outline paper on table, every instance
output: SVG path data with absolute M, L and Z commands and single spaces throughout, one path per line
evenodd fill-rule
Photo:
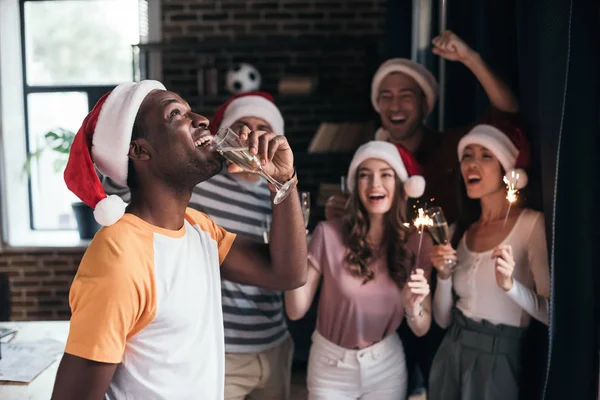
M 11 341 L 15 336 L 18 330 L 14 327 L 0 327 L 0 342 L 3 343 L 7 343 Z
M 50 338 L 32 342 L 17 344 L 2 344 L 2 358 L 0 361 L 0 381 L 22 382 L 26 383 L 30 382 L 53 363 L 64 350 L 64 343 Z

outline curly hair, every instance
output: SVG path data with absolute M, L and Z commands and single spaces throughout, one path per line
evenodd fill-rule
M 385 251 L 389 275 L 399 288 L 403 288 L 408 279 L 414 259 L 414 254 L 405 247 L 409 230 L 404 224 L 406 220 L 406 199 L 403 185 L 399 178 L 395 176 L 395 191 L 391 209 L 385 214 L 384 240 L 381 244 L 381 251 Z M 367 236 L 370 226 L 369 216 L 359 197 L 358 190 L 354 190 L 350 198 L 344 222 L 347 234 L 346 240 L 349 251 L 346 260 L 350 266 L 350 273 L 356 277 L 363 278 L 363 285 L 375 278 L 375 273 L 369 266 L 380 253 L 377 249 L 373 249 L 367 242 Z

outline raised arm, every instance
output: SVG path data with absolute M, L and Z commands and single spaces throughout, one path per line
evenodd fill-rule
M 269 246 L 243 238 L 236 238 L 221 268 L 222 277 L 232 281 L 280 290 L 289 290 L 301 286 L 306 282 L 307 268 L 307 254 L 305 225 L 297 190 L 294 187 L 288 197 L 281 203 L 273 206 L 273 212 Z M 257 156 L 261 162 L 264 171 L 280 182 L 286 182 L 295 177 L 292 151 L 285 137 L 265 132 L 250 132 L 246 128 L 239 133 L 242 140 L 247 140 L 250 153 Z
M 480 54 L 471 48 L 459 37 L 451 31 L 447 30 L 432 40 L 433 48 L 433 53 L 451 61 L 458 61 L 464 64 L 476 77 L 484 89 L 493 107 L 503 112 L 514 113 L 519 110 L 519 104 L 517 98 L 505 82 L 495 74 L 481 57 Z

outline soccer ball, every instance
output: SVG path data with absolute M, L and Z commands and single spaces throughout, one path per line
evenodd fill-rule
M 242 63 L 228 70 L 226 77 L 226 87 L 228 91 L 234 94 L 259 90 L 261 83 L 261 76 L 257 69 L 251 65 L 246 63 Z

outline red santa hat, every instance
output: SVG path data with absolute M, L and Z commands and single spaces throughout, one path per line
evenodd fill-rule
M 477 125 L 460 140 L 458 146 L 458 154 L 459 160 L 461 160 L 465 149 L 468 145 L 477 144 L 485 147 L 493 153 L 499 161 L 505 171 L 505 177 L 514 183 L 517 189 L 523 189 L 529 181 L 525 170 L 529 167 L 531 154 L 529 142 L 522 129 L 507 123 L 497 127 L 491 125 L 483 124 Z
M 370 141 L 359 147 L 355 153 L 349 167 L 347 181 L 347 186 L 351 193 L 354 189 L 357 170 L 361 163 L 369 159 L 378 159 L 384 161 L 390 165 L 394 170 L 399 179 L 403 182 L 405 192 L 409 197 L 416 198 L 423 196 L 425 185 L 425 180 L 421 174 L 421 168 L 412 154 L 406 149 L 400 145 L 395 145 L 387 142 L 379 141 Z
M 437 90 L 438 85 L 434 76 L 422 65 L 405 58 L 393 58 L 382 63 L 376 72 L 373 78 L 371 88 L 371 100 L 375 111 L 379 112 L 378 101 L 380 85 L 384 78 L 392 73 L 399 72 L 407 75 L 414 79 L 423 92 L 426 98 L 427 106 L 426 115 L 428 115 L 433 111 L 437 98 Z
M 90 113 L 85 118 L 73 141 L 64 175 L 66 186 L 86 204 L 94 209 L 94 217 L 100 225 L 109 226 L 118 221 L 124 214 L 126 204 L 116 195 L 107 196 L 96 172 L 96 168 L 104 175 L 109 177 L 121 186 L 127 186 L 128 156 L 134 122 L 142 102 L 149 93 L 154 90 L 166 90 L 162 83 L 150 80 L 137 83 L 129 82 L 118 86 L 110 92 L 101 97 Z
M 273 98 L 269 93 L 263 92 L 244 92 L 236 95 L 232 97 L 222 105 L 217 110 L 210 125 L 213 135 L 220 127 L 230 126 L 240 119 L 247 117 L 254 117 L 263 119 L 270 125 L 274 133 L 278 135 L 284 135 L 284 120 L 281 113 L 275 104 Z

